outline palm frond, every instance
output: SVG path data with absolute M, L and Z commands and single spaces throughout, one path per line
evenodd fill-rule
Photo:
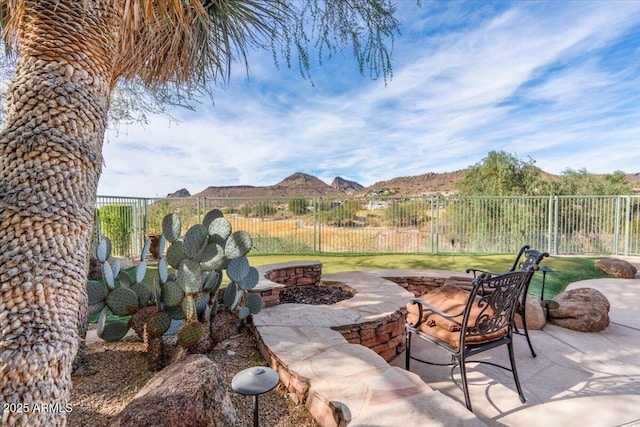
M 392 0 L 110 0 L 107 4 L 119 19 L 119 25 L 113 30 L 118 34 L 119 46 L 114 60 L 115 68 L 112 85 L 122 78 L 128 80 L 140 79 L 149 87 L 172 85 L 189 89 L 206 87 L 211 82 L 227 82 L 233 62 L 239 61 L 248 69 L 247 55 L 251 49 L 272 49 L 277 66 L 279 57 L 283 57 L 289 67 L 295 54 L 302 76 L 310 79 L 311 59 L 310 50 L 315 49 L 319 63 L 351 45 L 360 73 L 375 78 L 382 76 L 387 80 L 391 75 L 391 53 L 394 32 L 398 29 Z M 14 46 L 20 38 L 20 23 L 23 18 L 26 0 L 0 0 L 0 20 L 5 41 Z M 88 14 L 95 5 L 92 0 L 49 0 L 52 7 L 67 2 L 81 1 Z
M 280 0 L 222 0 L 201 2 L 194 0 L 125 0 L 123 12 L 123 35 L 120 53 L 119 74 L 126 78 L 140 77 L 151 87 L 171 82 L 178 85 L 199 86 L 211 81 L 226 81 L 230 74 L 232 61 L 240 58 L 247 65 L 246 58 L 249 46 L 261 46 L 276 35 L 276 29 L 283 25 L 283 17 L 287 17 L 288 6 Z

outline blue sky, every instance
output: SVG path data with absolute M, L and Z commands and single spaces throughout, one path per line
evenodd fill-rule
M 214 106 L 210 100 L 201 101 L 195 112 L 179 109 L 171 111 L 178 123 L 164 116 L 151 116 L 147 125 L 131 125 L 108 133 L 103 150 L 105 163 L 98 191 L 100 195 L 157 197 L 186 187 L 193 195 L 209 186 L 275 184 L 296 171 L 314 175 L 329 184 L 336 175 L 366 186 L 394 177 L 461 170 L 482 160 L 490 150 L 505 151 L 524 159 L 532 158 L 543 171 L 559 174 L 568 168 L 596 173 L 640 173 L 640 1 L 423 1 L 420 8 L 411 0 L 397 2 L 402 33 L 395 38 L 392 80 L 386 83 L 360 76 L 350 49 L 311 69 L 314 85 L 300 77 L 298 69 L 275 68 L 270 52 L 251 53 L 249 79 L 239 63 L 227 87 L 214 89 Z

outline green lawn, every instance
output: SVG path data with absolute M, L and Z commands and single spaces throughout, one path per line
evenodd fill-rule
M 515 255 L 427 255 L 401 254 L 399 255 L 366 255 L 350 256 L 340 255 L 300 256 L 290 255 L 266 256 L 258 255 L 250 256 L 250 263 L 255 266 L 297 260 L 317 260 L 323 262 L 323 272 L 330 273 L 353 270 L 380 269 L 434 269 L 464 272 L 466 268 L 473 267 L 495 272 L 506 271 L 511 267 Z M 550 298 L 563 291 L 568 284 L 581 280 L 608 277 L 593 267 L 598 258 L 552 257 L 544 259 L 542 264 L 551 267 L 554 271 L 546 275 L 545 298 Z M 543 275 L 539 271 L 534 277 L 530 286 L 530 294 L 539 295 Z

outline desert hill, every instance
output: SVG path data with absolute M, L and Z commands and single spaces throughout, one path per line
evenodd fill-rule
M 384 194 L 405 196 L 416 195 L 445 195 L 453 193 L 453 186 L 454 182 L 461 178 L 464 170 L 444 173 L 435 173 L 431 172 L 415 176 L 396 177 L 389 180 L 377 182 L 364 190 L 364 194 L 377 193 Z
M 293 174 L 274 185 L 268 186 L 250 186 L 246 185 L 230 186 L 211 186 L 193 196 L 202 197 L 310 197 L 338 197 L 346 195 L 363 196 L 372 194 L 381 195 L 409 196 L 418 195 L 446 195 L 454 193 L 454 182 L 462 177 L 464 170 L 459 170 L 454 172 L 438 173 L 431 172 L 419 175 L 399 177 L 377 182 L 369 187 L 365 187 L 354 181 L 350 181 L 340 177 L 336 177 L 330 186 L 315 176 L 299 172 Z M 636 191 L 640 191 L 640 173 L 627 174 L 627 181 L 633 185 Z M 168 195 L 168 197 L 182 197 L 189 196 L 189 190 L 182 189 Z M 542 171 L 543 176 L 547 179 L 551 179 L 556 176 Z
M 332 182 L 331 187 L 335 188 L 344 193 L 348 195 L 356 194 L 362 191 L 365 187 L 358 183 L 354 181 L 346 180 L 341 177 L 335 177 Z
M 343 196 L 345 193 L 325 183 L 318 178 L 304 173 L 296 172 L 275 185 L 269 186 L 227 186 L 217 187 L 211 186 L 204 190 L 193 195 L 200 197 L 270 197 L 323 196 L 327 197 L 334 196 Z

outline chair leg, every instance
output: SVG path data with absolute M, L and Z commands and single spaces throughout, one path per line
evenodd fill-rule
M 406 340 L 405 361 L 405 369 L 410 372 L 410 363 L 411 337 L 411 332 L 407 330 L 406 333 Z
M 530 339 L 527 326 L 526 315 L 526 296 L 525 296 L 522 302 L 521 309 L 518 310 L 518 314 L 520 314 L 522 321 L 524 333 L 526 339 L 532 355 L 534 358 L 538 355 L 535 352 Z
M 466 406 L 469 411 L 473 412 L 469 393 L 466 372 L 466 364 L 464 354 L 459 357 L 457 357 L 457 361 L 460 367 L 461 377 L 462 382 L 463 386 L 463 390 L 465 401 Z
M 525 403 L 526 401 L 519 379 L 516 367 L 515 355 L 514 354 L 513 343 L 509 342 L 507 345 L 509 353 L 511 368 L 514 379 L 521 403 Z

